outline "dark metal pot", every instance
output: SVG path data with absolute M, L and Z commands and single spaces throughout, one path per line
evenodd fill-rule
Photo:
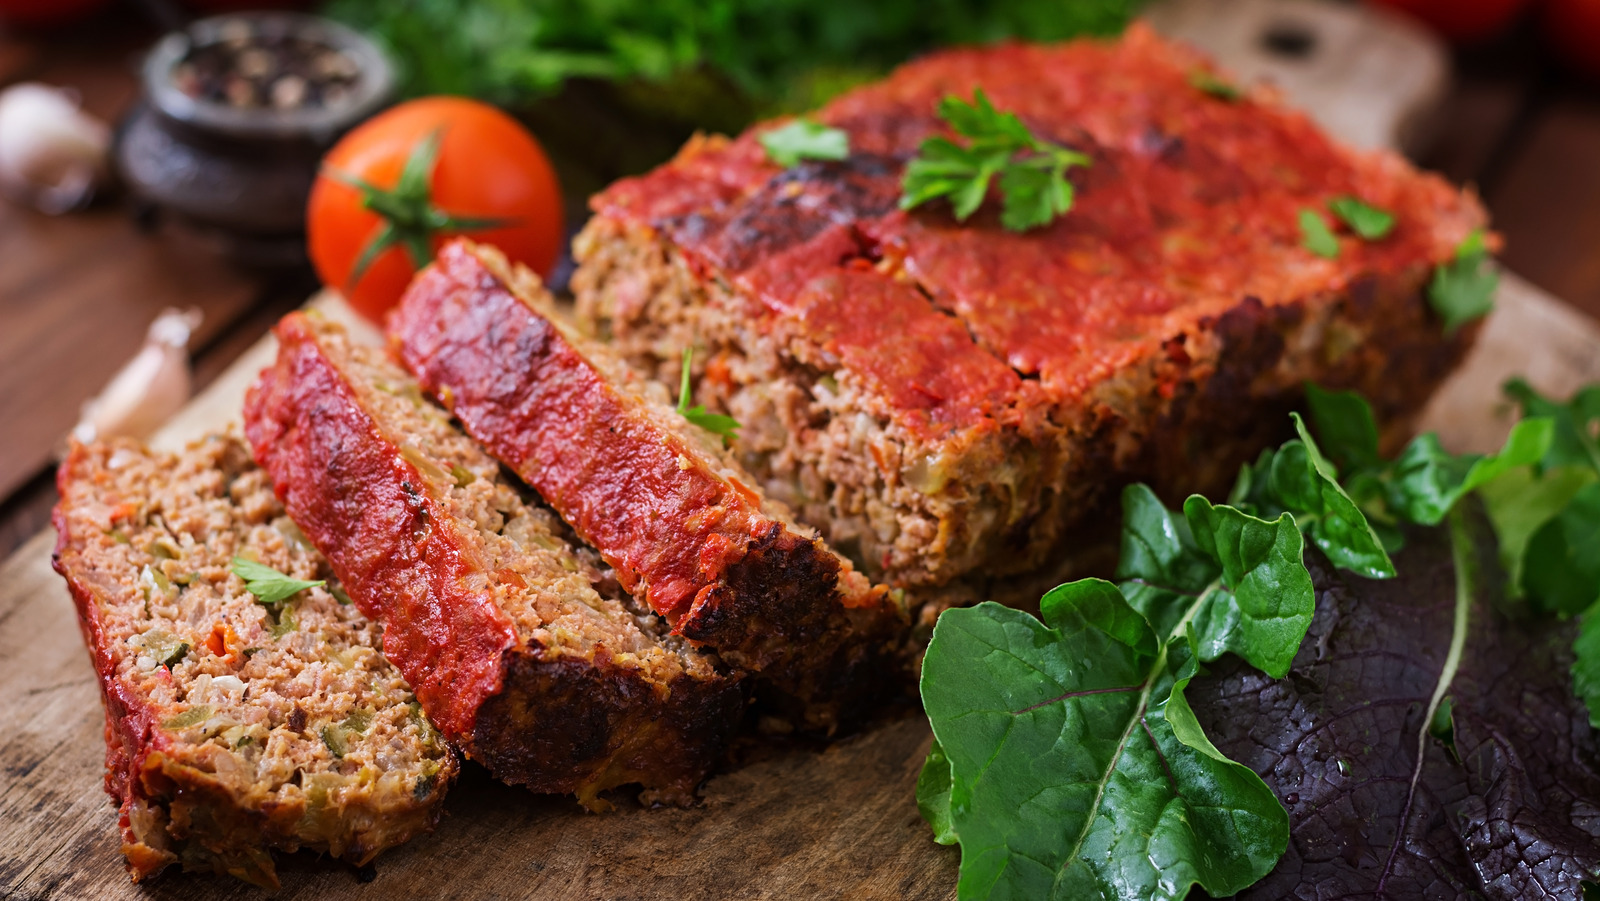
M 338 137 L 391 102 L 395 85 L 394 68 L 375 44 L 350 29 L 318 16 L 284 12 L 228 14 L 200 20 L 163 38 L 149 53 L 142 68 L 143 97 L 119 126 L 112 155 L 118 175 L 147 212 L 174 217 L 221 238 L 225 252 L 259 264 L 302 261 L 305 206 L 322 155 Z M 334 104 L 293 108 L 241 107 L 190 96 L 175 84 L 175 70 L 193 49 L 225 41 L 245 25 L 260 36 L 294 35 L 336 49 L 355 62 L 358 75 L 344 97 Z

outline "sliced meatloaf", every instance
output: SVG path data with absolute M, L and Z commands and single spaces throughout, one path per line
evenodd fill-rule
M 661 386 L 638 376 L 604 347 L 577 334 L 549 306 L 549 296 L 530 271 L 513 267 L 494 249 L 459 240 L 444 248 L 437 261 L 417 278 L 388 322 L 391 343 L 401 360 L 489 451 L 522 476 L 614 568 L 622 585 L 669 622 L 675 634 L 717 651 L 722 660 L 799 702 L 807 726 L 832 727 L 842 705 L 871 688 L 874 667 L 889 660 L 903 617 L 883 586 L 875 586 L 778 503 L 770 501 L 724 449 L 720 438 L 690 423 L 674 409 Z
M 1066 535 L 1092 527 L 1120 481 L 1147 479 L 1169 493 L 1222 489 L 1237 467 L 1277 433 L 1307 380 L 1363 392 L 1398 433 L 1472 341 L 1472 327 L 1448 336 L 1423 296 L 1429 276 L 1486 217 L 1475 199 L 1387 154 L 1343 148 L 1263 88 L 1232 101 L 1195 87 L 1208 62 L 1136 25 L 1120 41 L 953 49 L 930 55 L 829 103 L 814 118 L 849 133 L 849 158 L 778 167 L 760 147 L 761 124 L 736 139 L 697 138 L 656 172 L 619 182 L 593 199 L 594 217 L 575 243 L 579 321 L 642 370 L 670 380 L 685 346 L 695 347 L 697 397 L 744 424 L 735 451 L 766 488 L 878 576 L 898 586 L 936 586 L 964 576 L 1025 572 L 1059 555 Z M 941 97 L 972 98 L 977 88 L 1039 136 L 1091 156 L 1091 165 L 1071 170 L 1076 205 L 1051 225 L 1018 235 L 1000 227 L 998 192 L 965 224 L 941 200 L 908 212 L 898 209 L 904 166 L 927 136 L 953 136 L 935 112 Z M 1348 194 L 1397 216 L 1392 234 L 1366 242 L 1336 226 L 1327 203 Z M 1298 217 L 1310 209 L 1339 230 L 1336 260 L 1306 249 Z
M 107 789 L 119 806 L 124 855 L 136 882 L 174 863 L 277 887 L 271 850 L 313 849 L 359 864 L 433 826 L 458 765 L 453 754 L 425 719 L 406 680 L 380 653 L 381 629 L 342 599 L 327 564 L 286 516 L 265 475 L 237 437 L 212 436 L 177 454 L 153 454 L 130 442 L 75 445 L 59 470 L 55 566 L 71 587 L 106 709 Z M 232 572 L 233 558 L 252 560 L 296 579 L 324 582 L 269 605 L 261 603 Z
M 739 680 L 720 673 L 716 659 L 693 648 L 618 590 L 567 537 L 557 517 L 501 474 L 500 466 L 451 423 L 449 414 L 423 397 L 415 381 L 375 349 L 354 345 L 338 325 L 313 314 L 295 313 L 278 324 L 279 355 L 246 397 L 246 433 L 291 515 L 326 556 L 356 605 L 384 626 L 384 652 L 413 685 L 424 710 L 445 735 L 502 780 L 544 792 L 573 793 L 591 809 L 607 806 L 597 793 L 615 786 L 640 782 L 651 799 L 686 802 L 717 758 L 744 705 Z

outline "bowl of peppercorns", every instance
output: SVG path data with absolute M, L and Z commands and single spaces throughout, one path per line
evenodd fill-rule
M 303 257 L 304 207 L 321 155 L 340 135 L 392 102 L 395 85 L 394 67 L 374 43 L 348 28 L 318 16 L 286 12 L 233 13 L 199 20 L 162 38 L 147 56 L 142 69 L 143 97 L 119 127 L 113 151 L 116 169 L 148 222 L 171 218 L 220 238 L 225 251 L 256 262 L 296 262 Z

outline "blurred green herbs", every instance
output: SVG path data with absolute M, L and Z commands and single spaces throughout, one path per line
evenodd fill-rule
M 982 43 L 1012 37 L 1034 40 L 1058 40 L 1088 34 L 1115 34 L 1130 18 L 1141 0 L 884 0 L 866 4 L 848 0 L 402 0 L 332 0 L 324 12 L 366 31 L 388 47 L 401 65 L 403 91 L 409 95 L 441 93 L 469 95 L 512 107 L 552 94 L 571 78 L 663 84 L 696 83 L 708 76 L 722 83 L 722 92 L 743 94 L 748 116 L 809 109 L 842 90 L 877 77 L 908 58 L 944 45 Z

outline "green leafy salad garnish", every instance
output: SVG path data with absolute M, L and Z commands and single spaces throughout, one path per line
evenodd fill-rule
M 685 347 L 683 354 L 680 381 L 680 393 L 676 408 L 678 413 L 692 424 L 723 437 L 724 441 L 737 437 L 737 430 L 741 427 L 734 417 L 708 412 L 703 405 L 688 406 L 691 399 L 691 386 L 690 382 L 692 354 L 692 348 Z
M 231 562 L 231 571 L 244 581 L 246 590 L 255 595 L 258 603 L 271 607 L 278 605 L 303 590 L 326 585 L 324 580 L 311 581 L 294 579 L 269 566 L 240 557 L 234 557 Z
M 1510 595 L 1526 597 L 1540 613 L 1580 617 L 1581 627 L 1574 644 L 1573 688 L 1589 709 L 1591 724 L 1600 729 L 1600 386 L 1587 386 L 1564 404 L 1545 397 L 1521 379 L 1511 379 L 1504 389 L 1521 407 L 1525 417 L 1515 424 L 1500 452 L 1490 455 L 1449 455 L 1432 433 L 1416 437 L 1393 462 L 1377 461 L 1376 429 L 1370 409 L 1357 395 L 1309 390 L 1310 408 L 1320 431 L 1340 436 L 1328 442 L 1330 455 L 1348 460 L 1352 468 L 1346 481 L 1365 513 L 1382 528 L 1404 524 L 1432 526 L 1446 519 L 1465 495 L 1476 492 L 1494 528 Z M 1400 531 L 1389 527 L 1386 534 L 1389 551 L 1398 549 Z
M 1600 386 L 1586 386 L 1564 404 L 1544 396 L 1522 379 L 1513 379 L 1504 386 L 1508 395 L 1519 404 L 1525 417 L 1518 426 L 1544 418 L 1552 424 L 1552 433 L 1544 453 L 1528 466 L 1511 470 L 1484 485 L 1480 492 L 1500 540 L 1501 559 L 1514 592 L 1526 596 L 1540 612 L 1579 617 L 1582 625 L 1574 644 L 1576 658 L 1573 668 L 1574 688 L 1588 708 L 1591 724 L 1600 729 Z
M 1238 892 L 1271 871 L 1288 844 L 1288 815 L 1259 775 L 1222 755 L 1206 736 L 1183 695 L 1201 665 L 1230 652 L 1276 679 L 1285 675 L 1313 618 L 1315 589 L 1302 559 L 1304 528 L 1336 558 L 1374 576 L 1394 573 L 1387 554 L 1308 433 L 1263 458 L 1244 491 L 1262 515 L 1192 495 L 1179 512 L 1168 509 L 1142 484 L 1125 490 L 1121 561 L 1116 584 L 1090 578 L 1058 587 L 1041 600 L 1041 619 L 991 602 L 946 612 L 938 619 L 923 665 L 921 693 L 936 741 L 918 784 L 919 806 L 941 842 L 962 845 L 961 898 L 1182 898 L 1193 884 L 1218 897 Z
M 1458 246 L 1452 260 L 1436 269 L 1428 288 L 1428 298 L 1431 306 L 1444 320 L 1447 334 L 1452 333 L 1465 323 L 1488 314 L 1492 308 L 1494 295 L 1500 276 L 1488 256 L 1486 238 L 1482 229 L 1475 229 Z
M 981 89 L 976 89 L 972 104 L 952 95 L 941 99 L 937 114 L 969 142 L 964 146 L 941 136 L 926 138 L 905 170 L 900 208 L 911 209 L 938 198 L 948 198 L 957 221 L 966 221 L 982 204 L 996 175 L 1003 199 L 1001 223 L 1005 229 L 1020 232 L 1046 225 L 1072 208 L 1075 190 L 1065 176 L 1069 167 L 1090 165 L 1091 159 L 1087 155 L 1035 137 L 1014 113 L 997 111 Z
M 758 139 L 773 162 L 784 167 L 792 167 L 804 159 L 830 160 L 834 161 L 846 159 L 849 154 L 849 135 L 841 129 L 828 127 L 807 119 L 799 118 L 779 128 L 761 133 Z
M 935 739 L 917 786 L 918 804 L 939 842 L 962 846 L 959 897 L 1176 899 L 1197 885 L 1214 897 L 1236 894 L 1271 872 L 1287 846 L 1289 815 L 1257 774 L 1222 754 L 1207 737 L 1184 694 L 1201 666 L 1230 653 L 1273 679 L 1284 677 L 1311 624 L 1316 598 L 1302 555 L 1302 533 L 1336 566 L 1369 579 L 1396 576 L 1390 555 L 1405 543 L 1404 528 L 1450 523 L 1458 620 L 1427 709 L 1428 735 L 1454 747 L 1451 689 L 1480 572 L 1463 500 L 1476 492 L 1495 529 L 1506 570 L 1537 611 L 1583 618 L 1574 641 L 1573 687 L 1600 728 L 1600 385 L 1558 404 L 1515 380 L 1506 389 L 1526 413 L 1496 454 L 1450 454 L 1431 433 L 1416 437 L 1393 459 L 1382 458 L 1377 422 L 1359 395 L 1307 387 L 1311 425 L 1294 416 L 1298 436 L 1243 469 L 1225 505 L 1193 495 L 1178 512 L 1168 509 L 1142 484 L 1126 489 L 1118 582 L 1087 579 L 1058 587 L 1042 598 L 1039 618 L 992 603 L 947 611 L 937 620 L 922 668 L 921 693 Z

